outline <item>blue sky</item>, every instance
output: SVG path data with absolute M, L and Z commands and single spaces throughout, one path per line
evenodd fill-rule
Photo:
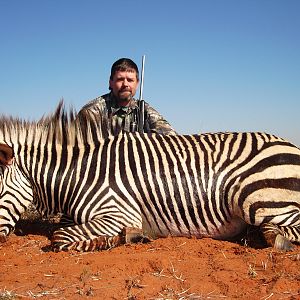
M 32 119 L 39 119 L 43 114 L 53 111 L 61 98 L 78 110 L 90 100 L 108 91 L 108 80 L 111 64 L 120 57 L 130 57 L 140 66 L 142 55 L 146 55 L 144 91 L 144 98 L 166 118 L 179 133 L 191 133 L 225 131 L 263 131 L 278 135 L 300 145 L 300 17 L 300 0 L 188 0 L 184 1 L 168 0 L 137 1 L 55 0 L 0 0 L 0 113 Z

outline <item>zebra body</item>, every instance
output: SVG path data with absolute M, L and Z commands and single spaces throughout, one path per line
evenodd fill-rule
M 297 147 L 282 139 L 263 133 L 216 133 L 193 135 L 164 136 L 155 134 L 121 133 L 115 136 L 106 133 L 103 119 L 100 123 L 90 115 L 83 121 L 74 120 L 68 121 L 60 106 L 55 116 L 48 122 L 36 123 L 27 123 L 5 118 L 0 121 L 0 231 L 3 241 L 13 228 L 19 217 L 31 201 L 44 216 L 59 212 L 63 214 L 70 224 L 59 229 L 53 234 L 52 245 L 55 250 L 71 249 L 84 250 L 104 249 L 124 242 L 122 234 L 124 228 L 133 228 L 142 229 L 148 237 L 181 236 L 210 237 L 220 239 L 232 238 L 243 230 L 247 224 L 262 226 L 268 243 L 273 245 L 278 234 L 286 240 L 300 242 L 300 151 Z

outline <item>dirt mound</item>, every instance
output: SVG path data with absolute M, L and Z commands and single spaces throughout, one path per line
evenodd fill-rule
M 26 225 L 21 223 L 21 227 L 12 235 L 6 243 L 0 245 L 0 299 L 119 299 L 151 299 L 155 300 L 172 299 L 266 299 L 300 299 L 300 246 L 296 246 L 293 252 L 277 252 L 270 248 L 265 248 L 257 229 L 249 232 L 237 242 L 218 241 L 207 238 L 201 240 L 182 238 L 171 238 L 159 239 L 147 244 L 136 244 L 126 245 L 107 251 L 89 253 L 69 252 L 54 253 L 45 251 L 49 243 L 49 236 L 52 232 L 45 223 L 31 223 Z

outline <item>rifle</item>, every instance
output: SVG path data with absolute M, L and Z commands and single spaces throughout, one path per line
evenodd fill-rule
M 142 133 L 144 130 L 144 121 L 145 102 L 143 99 L 143 94 L 144 76 L 144 71 L 145 59 L 145 55 L 143 55 L 142 58 L 141 77 L 140 88 L 139 102 L 139 107 L 138 126 L 138 132 Z
M 144 131 L 144 118 L 145 102 L 143 99 L 143 94 L 144 74 L 144 69 L 145 59 L 145 55 L 143 55 L 142 58 L 141 76 L 140 89 L 139 94 L 140 92 L 138 103 L 138 110 L 137 108 L 134 112 L 134 119 L 132 123 L 131 121 L 130 128 L 130 132 L 135 132 L 137 131 L 141 133 Z

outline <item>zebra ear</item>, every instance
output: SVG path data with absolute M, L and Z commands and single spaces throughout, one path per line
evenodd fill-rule
M 13 149 L 9 146 L 6 144 L 0 143 L 0 164 L 5 165 L 11 165 L 13 162 L 14 156 Z

